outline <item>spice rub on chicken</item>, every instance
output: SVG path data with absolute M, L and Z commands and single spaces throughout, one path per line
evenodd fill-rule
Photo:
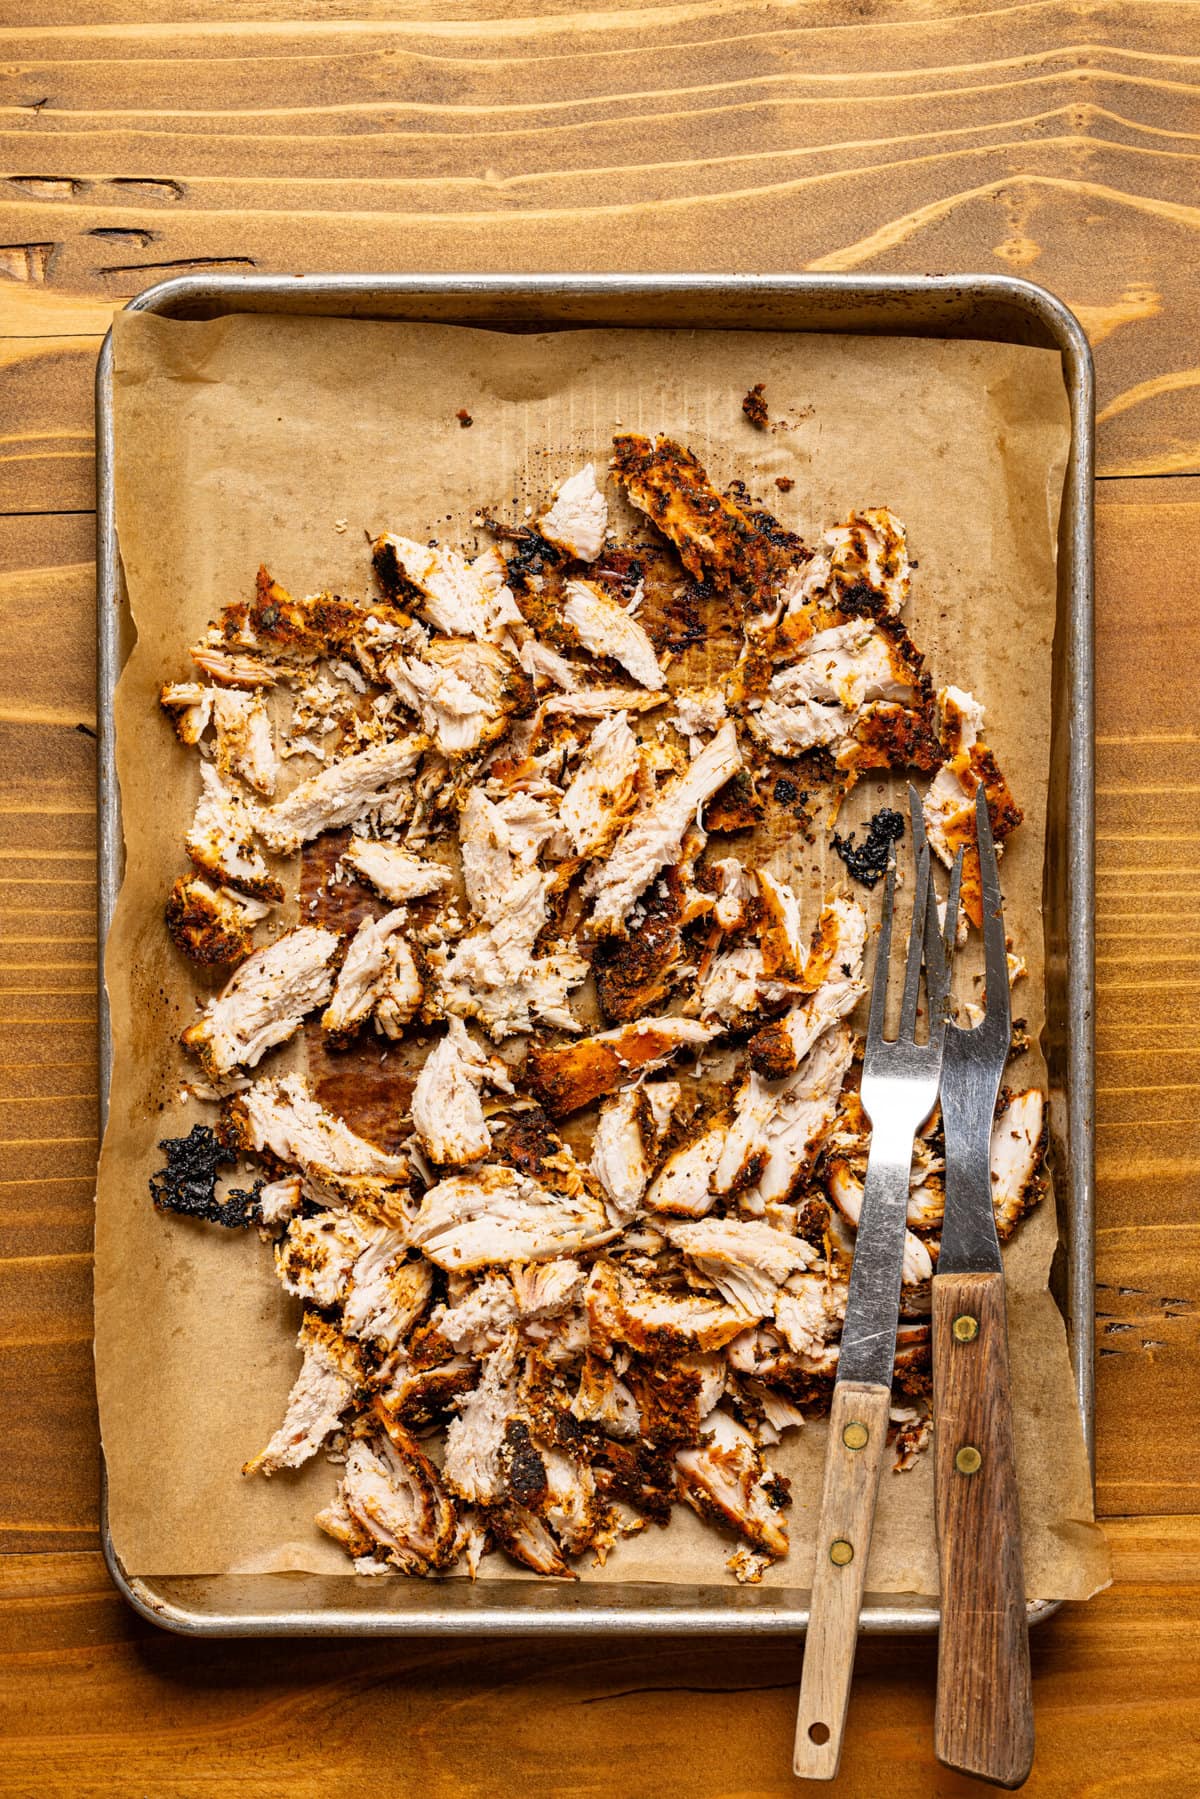
M 944 861 L 966 845 L 966 913 L 979 917 L 971 857 L 975 787 L 985 784 L 998 839 L 1021 815 L 982 737 L 983 706 L 959 687 L 934 690 L 906 621 L 916 575 L 903 524 L 883 505 L 843 511 L 808 544 L 770 515 L 732 468 L 709 470 L 672 438 L 624 435 L 531 502 L 520 527 L 476 519 L 495 541 L 447 541 L 416 517 L 373 539 L 374 596 L 293 595 L 266 570 L 218 616 L 162 690 L 160 720 L 194 756 L 196 809 L 164 910 L 171 942 L 209 975 L 182 1039 L 192 1103 L 220 1110 L 163 1143 L 169 1163 L 150 1180 L 158 1211 L 261 1232 L 299 1329 L 297 1370 L 279 1427 L 245 1469 L 265 1476 L 328 1455 L 338 1485 L 314 1522 L 366 1575 L 477 1575 L 497 1555 L 545 1578 L 575 1578 L 684 1505 L 713 1527 L 714 1552 L 738 1581 L 759 1582 L 788 1552 L 787 1436 L 829 1411 L 870 1143 L 857 1085 L 867 947 L 880 900 L 826 853 L 837 808 L 857 778 L 903 766 L 927 773 L 926 828 Z M 897 1469 L 921 1454 L 930 1432 L 930 1290 L 944 1214 L 944 1148 L 936 1122 L 914 1148 L 893 1403 Z M 1045 1194 L 1046 1098 L 1015 1071 L 993 1123 L 991 1184 L 1002 1241 Z

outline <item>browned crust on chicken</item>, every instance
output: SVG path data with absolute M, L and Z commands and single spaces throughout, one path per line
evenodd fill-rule
M 242 961 L 252 948 L 253 923 L 238 915 L 237 908 L 224 902 L 219 890 L 215 893 L 205 881 L 186 875 L 178 878 L 172 887 L 164 909 L 168 933 L 178 949 L 203 966 L 216 966 Z
M 297 600 L 261 566 L 257 574 L 254 600 L 247 602 L 236 601 L 223 608 L 220 617 L 220 633 L 228 646 L 265 647 L 307 660 L 346 653 L 364 624 L 369 612 L 362 607 L 327 593 Z M 411 622 L 409 615 L 394 607 L 376 602 L 369 611 L 399 626 Z
M 763 818 L 766 809 L 756 792 L 753 773 L 744 768 L 733 776 L 706 805 L 704 815 L 705 830 L 711 834 L 729 834 L 754 828 Z
M 748 595 L 762 595 L 777 581 L 782 566 L 779 551 L 761 527 L 742 507 L 718 493 L 695 454 L 666 436 L 653 441 L 631 433 L 614 438 L 613 472 L 631 500 L 674 544 L 687 571 L 719 588 L 736 588 Z
M 672 975 L 682 956 L 682 875 L 676 866 L 654 887 L 645 903 L 643 919 L 627 938 L 602 939 L 592 963 L 598 1001 L 605 1017 L 611 1024 L 633 1021 L 656 1009 L 667 997 L 673 984 Z
M 531 1047 L 526 1064 L 526 1081 L 535 1097 L 552 1117 L 562 1118 L 613 1091 L 642 1066 L 673 1054 L 680 1046 L 675 1039 L 648 1027 L 630 1040 L 619 1055 L 613 1047 L 594 1038 L 557 1048 Z

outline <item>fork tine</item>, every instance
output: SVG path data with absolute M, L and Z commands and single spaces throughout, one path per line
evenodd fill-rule
M 964 851 L 960 846 L 952 868 L 942 932 L 947 960 L 952 959 L 957 943 L 961 885 Z
M 985 958 L 986 1013 L 990 1025 L 994 1017 L 1001 1022 L 1006 1033 L 1010 1027 L 1010 999 L 1008 979 L 1006 935 L 997 860 L 985 787 L 981 781 L 976 794 L 976 828 L 981 875 Z
M 867 1046 L 868 1052 L 883 1041 L 894 903 L 896 860 L 893 846 L 889 859 L 871 994 L 868 1024 Z
M 928 845 L 925 841 L 920 799 L 911 783 L 909 789 L 910 809 L 916 854 L 916 879 L 908 948 L 899 1036 L 910 1039 L 914 1038 L 930 887 L 930 858 Z M 918 832 L 922 841 L 917 848 Z

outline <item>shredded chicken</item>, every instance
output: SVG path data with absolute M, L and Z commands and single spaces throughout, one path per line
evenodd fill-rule
M 619 663 L 632 678 L 649 690 L 665 687 L 666 679 L 649 636 L 628 610 L 593 582 L 570 579 L 566 582 L 563 618 L 585 648 L 595 656 L 609 658 Z
M 449 548 L 431 548 L 403 537 L 385 534 L 372 545 L 375 567 L 386 594 L 411 598 L 416 608 L 436 630 L 450 636 L 471 637 L 483 642 L 500 642 L 512 626 L 522 624 L 521 613 L 503 577 L 503 565 L 492 550 L 471 561 Z
M 308 1013 L 328 1001 L 334 985 L 334 962 L 341 948 L 341 937 L 320 927 L 302 926 L 289 931 L 244 961 L 218 997 L 209 1002 L 200 1018 L 183 1032 L 181 1041 L 199 1060 L 210 1080 L 218 1081 L 237 1067 L 255 1067 L 268 1050 L 292 1038 Z
M 322 1018 L 322 1028 L 334 1042 L 347 1042 L 367 1020 L 373 1018 L 380 1034 L 395 1040 L 420 1009 L 424 988 L 414 954 L 404 934 L 405 914 L 396 909 L 381 918 L 366 917 L 351 940 L 338 975 L 330 1003 Z
M 420 858 L 390 843 L 354 836 L 342 858 L 344 865 L 369 886 L 384 900 L 395 906 L 412 899 L 439 892 L 452 882 L 452 872 L 440 863 Z
M 257 811 L 254 829 L 265 844 L 279 854 L 293 854 L 302 844 L 325 832 L 358 822 L 413 774 L 428 742 L 423 736 L 415 735 L 376 745 L 339 760 L 303 781 L 275 806 Z
M 712 1550 L 735 1580 L 755 1585 L 787 1550 L 787 1436 L 830 1407 L 870 1147 L 850 1021 L 863 993 L 868 909 L 836 891 L 810 919 L 828 828 L 863 771 L 904 767 L 927 774 L 926 828 L 943 860 L 966 847 L 965 910 L 978 920 L 973 800 L 982 782 L 999 841 L 1021 818 L 981 734 L 984 708 L 959 688 L 932 689 L 902 616 L 914 578 L 903 525 L 884 507 L 850 513 L 810 546 L 772 517 L 730 469 L 720 489 L 690 450 L 666 437 L 619 436 L 611 465 L 618 487 L 653 527 L 621 542 L 590 461 L 516 527 L 477 513 L 495 545 L 475 555 L 418 518 L 371 546 L 381 598 L 295 597 L 260 568 L 252 599 L 226 604 L 192 652 L 192 676 L 161 687 L 161 710 L 200 765 L 200 798 L 165 914 L 171 940 L 193 961 L 225 971 L 182 1037 L 201 1065 L 180 1095 L 220 1106 L 214 1122 L 167 1141 L 153 1201 L 270 1240 L 281 1289 L 304 1309 L 301 1364 L 279 1428 L 246 1472 L 297 1468 L 324 1449 L 337 1469 L 337 1491 L 315 1520 L 364 1576 L 475 1574 L 488 1550 L 539 1576 L 570 1580 L 682 1503 L 737 1540 Z M 945 1208 L 945 1145 L 937 1114 L 914 1144 L 893 1387 L 894 1466 L 906 1468 L 931 1432 L 931 1290 Z M 994 1211 L 1002 1240 L 1045 1194 L 1046 1096 L 1034 1088 L 1003 1094 L 990 1145 Z M 251 1071 L 305 1027 L 313 1075 Z M 297 859 L 283 877 L 264 853 Z M 1026 966 L 1010 943 L 1010 979 Z
M 558 1192 L 506 1165 L 485 1164 L 472 1172 L 446 1178 L 428 1191 L 413 1224 L 410 1239 L 438 1266 L 457 1271 L 485 1266 L 516 1263 L 569 1254 L 605 1240 L 612 1232 L 603 1203 L 586 1189 L 573 1196 Z
M 447 1021 L 447 1032 L 424 1062 L 413 1092 L 411 1110 L 413 1126 L 433 1164 L 440 1166 L 458 1166 L 483 1159 L 491 1148 L 491 1138 L 482 1107 L 481 1090 L 485 1082 L 508 1093 L 513 1090 L 503 1063 L 478 1049 L 461 1020 L 451 1014 Z
M 171 890 L 165 909 L 167 928 L 173 941 L 180 950 L 202 965 L 215 965 L 242 961 L 251 951 L 254 926 L 271 913 L 271 904 L 238 893 L 227 887 L 215 887 L 197 874 L 178 877 Z
M 597 933 L 627 934 L 630 910 L 659 871 L 678 857 L 683 835 L 707 801 L 741 767 L 741 755 L 732 721 L 726 723 L 688 770 L 665 791 L 643 801 L 606 859 L 595 867 L 585 883 L 584 893 L 593 900 L 591 928 Z
M 660 1068 L 681 1049 L 703 1045 L 716 1035 L 718 1028 L 681 1017 L 663 1016 L 595 1035 L 559 1049 L 530 1049 L 525 1075 L 532 1092 L 553 1116 L 561 1117 L 616 1089 L 631 1071 Z
M 283 1421 L 265 1448 L 245 1466 L 243 1472 L 271 1474 L 281 1469 L 299 1467 L 319 1450 L 339 1424 L 363 1375 L 357 1352 L 332 1325 L 315 1312 L 305 1316 L 297 1343 L 303 1353 L 302 1367 L 288 1399 Z
M 553 503 L 538 522 L 538 531 L 542 538 L 564 550 L 576 560 L 591 562 L 599 556 L 603 547 L 608 521 L 608 504 L 596 484 L 594 464 L 589 462 L 584 468 L 563 482 L 558 489 Z
M 991 829 L 999 853 L 1005 838 L 1023 818 L 989 749 L 980 739 L 985 709 L 969 693 L 953 686 L 942 689 L 938 696 L 940 735 L 945 758 L 925 797 L 923 810 L 930 846 L 948 868 L 953 865 L 960 847 L 964 852 L 960 900 L 965 915 L 977 929 L 983 925 L 982 881 L 976 840 L 975 793 L 982 782 L 987 795 Z
M 790 1502 L 786 1484 L 777 1476 L 770 1476 L 749 1431 L 723 1410 L 717 1409 L 703 1421 L 701 1446 L 678 1451 L 675 1460 L 682 1495 L 700 1516 L 730 1528 L 754 1547 L 776 1559 L 787 1554 L 788 1534 L 781 1511 Z
M 282 900 L 285 893 L 281 882 L 274 876 L 253 841 L 258 822 L 252 809 L 224 783 L 211 764 L 200 764 L 202 788 L 193 822 L 185 841 L 186 850 L 194 865 L 218 884 L 262 900 Z

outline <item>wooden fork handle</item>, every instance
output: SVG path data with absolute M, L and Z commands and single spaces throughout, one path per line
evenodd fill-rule
M 933 1278 L 934 1471 L 941 1596 L 935 1735 L 936 1757 L 947 1766 L 1007 1788 L 1023 1785 L 1032 1766 L 1034 1739 L 1027 1619 L 1013 1435 L 1003 1274 L 946 1274 Z
M 890 1400 L 890 1388 L 847 1381 L 835 1386 L 830 1416 L 808 1629 L 806 1634 L 794 1756 L 794 1773 L 801 1778 L 831 1780 L 837 1772 L 857 1639 L 858 1624 L 880 1474 L 886 1446 Z

